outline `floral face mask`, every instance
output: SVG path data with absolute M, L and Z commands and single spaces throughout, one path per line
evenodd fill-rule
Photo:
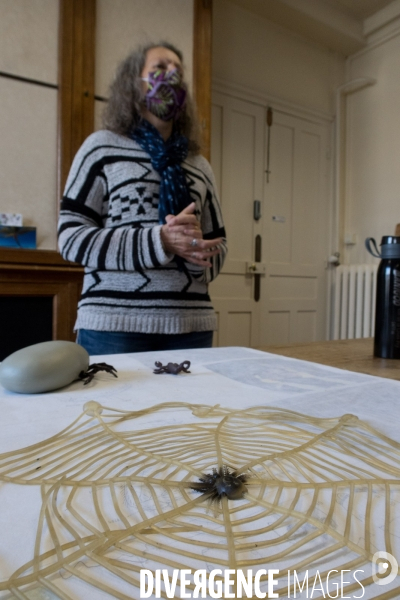
M 147 78 L 141 78 L 148 83 L 148 91 L 146 92 L 145 101 L 148 110 L 163 121 L 177 120 L 184 109 L 186 101 L 187 90 L 182 78 L 182 75 L 177 68 L 171 71 L 159 70 L 149 73 Z

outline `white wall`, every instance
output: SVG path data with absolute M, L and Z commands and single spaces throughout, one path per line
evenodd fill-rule
M 351 264 L 375 261 L 364 248 L 365 237 L 374 237 L 380 242 L 381 235 L 393 235 L 396 223 L 400 223 L 400 29 L 397 25 L 397 33 L 392 32 L 387 39 L 381 37 L 381 41 L 370 44 L 366 50 L 349 58 L 347 79 L 369 76 L 377 79 L 376 84 L 351 95 L 347 101 L 346 147 L 345 214 L 345 231 L 357 234 L 357 245 L 346 247 L 345 260 Z
M 213 76 L 248 88 L 266 96 L 274 96 L 310 109 L 332 115 L 334 114 L 334 90 L 343 83 L 345 60 L 341 55 L 291 32 L 226 0 L 215 0 L 213 19 Z
M 33 84 L 0 77 L 0 212 L 23 213 L 24 225 L 37 227 L 37 240 L 39 248 L 56 249 L 56 225 L 58 200 L 56 195 L 57 141 L 57 90 Z M 46 83 L 57 84 L 58 14 L 58 1 L 52 0 L 0 0 L 0 71 L 22 77 L 35 79 Z

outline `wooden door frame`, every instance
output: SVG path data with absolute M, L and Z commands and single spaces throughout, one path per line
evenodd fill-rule
M 70 167 L 74 156 L 86 137 L 94 130 L 94 91 L 95 69 L 95 36 L 96 0 L 59 0 L 59 57 L 58 80 L 59 84 L 58 105 L 58 154 L 57 197 L 61 198 Z
M 58 79 L 59 83 L 58 106 L 58 156 L 57 203 L 61 197 L 73 158 L 86 137 L 94 131 L 95 78 L 95 48 L 96 0 L 59 0 L 59 64 Z M 209 160 L 210 154 L 211 96 L 212 23 L 212 0 L 194 0 L 193 39 L 193 93 L 202 135 L 202 152 Z
M 211 128 L 211 87 L 212 65 L 212 16 L 213 0 L 194 0 L 194 21 L 193 44 L 193 93 L 198 115 L 199 123 L 202 135 L 202 152 L 207 159 L 210 160 Z

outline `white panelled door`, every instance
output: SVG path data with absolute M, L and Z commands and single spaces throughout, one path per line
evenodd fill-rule
M 259 326 L 259 304 L 254 301 L 253 295 L 254 277 L 247 273 L 247 265 L 254 260 L 254 240 L 256 235 L 261 233 L 261 223 L 253 220 L 253 204 L 255 199 L 263 200 L 264 136 L 264 109 L 258 105 L 242 101 L 223 94 L 214 94 L 213 99 L 211 151 L 213 169 L 217 180 L 228 241 L 228 255 L 222 273 L 210 287 L 210 293 L 218 316 L 219 326 L 218 335 L 214 336 L 214 344 L 223 346 L 227 345 L 258 346 Z
M 210 292 L 219 320 L 219 331 L 214 340 L 215 345 L 238 345 L 254 347 L 297 341 L 310 341 L 325 338 L 326 300 L 326 276 L 325 263 L 328 252 L 328 190 L 326 153 L 328 142 L 328 127 L 274 110 L 269 145 L 269 183 L 266 179 L 267 136 L 265 108 L 257 104 L 234 98 L 227 94 L 215 93 L 213 99 L 211 160 L 219 190 L 228 239 L 228 257 L 222 273 L 210 287 Z M 262 241 L 261 254 L 256 263 L 256 277 L 251 270 L 256 258 L 256 238 Z M 261 218 L 254 220 L 254 200 L 260 200 Z M 264 267 L 267 273 L 258 274 Z
M 264 207 L 263 236 L 268 276 L 262 279 L 261 290 L 262 317 L 260 321 L 260 345 L 306 342 L 326 339 L 327 325 L 327 259 L 329 252 L 329 213 L 330 199 L 329 183 L 330 165 L 328 147 L 328 125 L 313 122 L 274 110 L 270 136 L 269 182 L 264 185 Z

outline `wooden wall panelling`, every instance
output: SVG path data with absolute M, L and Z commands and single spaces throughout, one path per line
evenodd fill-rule
M 202 152 L 207 159 L 210 160 L 211 120 L 211 86 L 212 64 L 212 0 L 194 0 L 194 24 L 193 47 L 193 88 L 194 98 L 197 109 L 202 136 Z
M 61 197 L 72 161 L 77 151 L 84 140 L 94 129 L 94 84 L 95 62 L 95 26 L 96 0 L 60 0 L 59 63 L 59 107 L 58 140 L 58 198 Z

